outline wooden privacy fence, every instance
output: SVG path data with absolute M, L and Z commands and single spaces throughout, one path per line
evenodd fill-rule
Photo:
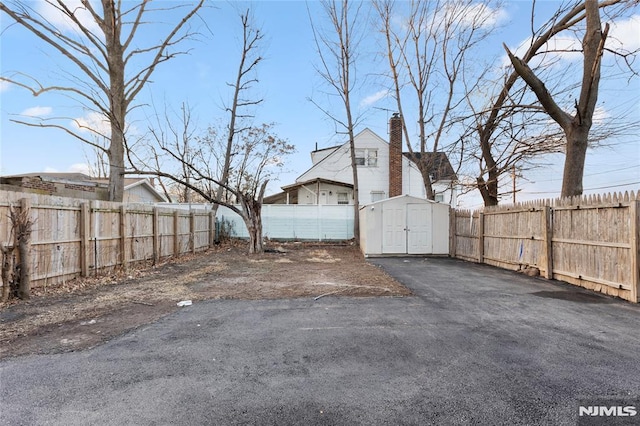
M 100 201 L 88 201 L 66 198 L 0 191 L 0 195 L 4 201 L 0 203 L 0 244 L 13 245 L 10 222 L 8 216 L 10 207 L 28 209 L 33 223 L 31 242 L 31 282 L 34 287 L 57 283 L 75 277 L 103 273 L 118 267 L 125 268 L 132 263 L 144 261 L 156 262 L 162 258 L 203 250 L 211 246 L 215 237 L 215 218 L 212 212 L 204 209 L 190 210 L 164 208 L 141 204 L 125 204 Z
M 557 279 L 638 303 L 639 291 L 639 265 L 640 193 L 633 193 L 612 194 L 530 202 L 507 206 L 497 206 L 478 211 L 457 210 L 452 212 L 450 256 L 514 270 L 536 267 L 546 279 Z

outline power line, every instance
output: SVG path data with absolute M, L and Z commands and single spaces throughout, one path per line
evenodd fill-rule
M 631 169 L 638 169 L 638 168 L 637 164 L 636 166 L 630 166 L 625 168 L 617 169 L 609 171 L 602 172 L 585 175 L 585 177 L 595 176 L 598 175 L 606 174 L 614 172 L 626 170 Z
M 606 174 L 632 169 L 638 169 L 638 166 L 631 166 L 623 168 L 607 171 L 595 173 L 584 175 L 584 177 L 588 177 Z M 562 177 L 557 178 L 542 180 L 536 180 L 535 183 L 545 182 L 549 182 L 562 181 Z
M 635 181 L 637 182 L 633 182 L 624 184 L 613 185 L 609 186 L 597 187 L 593 188 L 585 189 L 585 191 L 601 189 L 605 189 L 619 187 L 624 186 L 635 185 L 639 185 L 640 183 L 640 181 Z
M 587 191 L 605 189 L 620 187 L 625 186 L 636 185 L 640 185 L 640 181 L 635 182 L 625 183 L 622 184 L 605 186 L 583 189 L 583 191 Z M 537 192 L 522 191 L 522 193 L 527 194 L 556 194 L 560 192 L 561 191 L 535 191 Z

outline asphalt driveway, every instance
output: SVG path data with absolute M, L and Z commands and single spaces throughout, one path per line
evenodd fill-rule
M 24 357 L 0 362 L 0 424 L 102 425 L 201 424 L 325 424 L 329 425 L 376 424 L 575 424 L 579 421 L 603 420 L 577 416 L 579 405 L 621 405 L 640 407 L 640 307 L 571 287 L 492 268 L 449 259 L 391 258 L 373 261 L 414 291 L 415 296 L 400 298 L 324 298 L 271 301 L 215 301 L 194 304 L 156 322 L 93 349 L 75 353 Z M 617 419 L 638 422 L 638 417 Z

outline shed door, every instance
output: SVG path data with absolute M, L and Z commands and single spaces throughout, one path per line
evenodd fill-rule
M 431 206 L 427 204 L 407 204 L 407 254 L 429 254 L 433 252 L 432 229 L 432 217 Z
M 404 205 L 392 207 L 385 205 L 382 215 L 383 236 L 382 247 L 382 252 L 386 254 L 402 254 L 407 253 L 406 210 Z

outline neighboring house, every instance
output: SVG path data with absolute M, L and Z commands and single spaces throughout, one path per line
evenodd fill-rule
M 421 157 L 419 153 L 403 153 L 402 127 L 400 117 L 394 116 L 390 121 L 390 142 L 386 141 L 367 128 L 354 137 L 356 162 L 358 169 L 359 203 L 363 205 L 400 195 L 409 195 L 420 198 L 426 198 L 426 193 L 421 175 L 416 164 Z M 353 182 L 349 141 L 342 145 L 318 150 L 311 152 L 312 167 L 296 179 L 296 183 L 282 187 L 283 192 L 265 198 L 265 204 L 353 204 Z M 455 206 L 457 201 L 457 177 L 445 153 L 441 152 L 425 153 L 433 166 L 431 176 L 436 201 L 445 203 Z
M 81 173 L 44 173 L 32 173 L 0 177 L 0 189 L 66 197 L 93 200 L 108 200 L 108 179 L 93 178 Z M 166 202 L 166 198 L 154 188 L 153 181 L 146 178 L 125 178 L 125 184 L 123 201 L 127 203 L 147 203 Z

